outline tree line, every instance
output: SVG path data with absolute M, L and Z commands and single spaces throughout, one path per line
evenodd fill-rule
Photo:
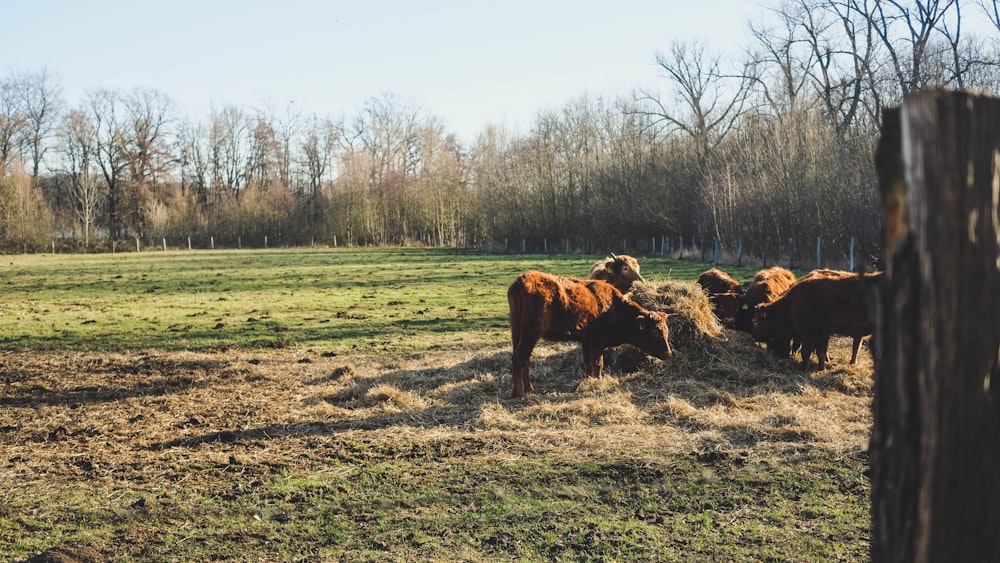
M 724 59 L 698 41 L 674 41 L 654 58 L 662 79 L 662 91 L 634 90 L 612 100 L 583 95 L 558 109 L 541 111 L 525 133 L 488 125 L 469 146 L 445 129 L 442 120 L 390 93 L 375 94 L 354 117 L 325 116 L 281 109 L 253 110 L 227 105 L 200 119 L 183 118 L 167 94 L 151 89 L 95 90 L 70 104 L 63 96 L 57 79 L 46 70 L 9 70 L 0 83 L 0 250 L 17 252 L 58 247 L 82 251 L 108 250 L 121 240 L 157 246 L 162 239 L 194 241 L 196 246 L 359 245 L 413 244 L 500 247 L 504 241 L 519 241 L 534 252 L 551 243 L 592 252 L 647 249 L 657 238 L 682 236 L 719 241 L 730 252 L 739 241 L 752 254 L 771 241 L 822 239 L 827 248 L 845 248 L 852 237 L 870 254 L 879 246 L 880 221 L 873 158 L 884 108 L 896 107 L 908 92 L 931 87 L 966 88 L 1000 93 L 1000 14 L 996 0 L 788 0 L 774 6 L 762 23 L 750 23 L 752 41 L 738 58 Z

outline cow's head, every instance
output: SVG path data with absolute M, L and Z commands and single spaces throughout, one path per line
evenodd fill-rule
M 753 320 L 756 305 L 752 304 L 748 299 L 745 294 L 741 294 L 736 311 L 734 329 L 745 332 L 752 332 Z
M 709 301 L 715 315 L 722 324 L 727 328 L 734 328 L 738 319 L 740 308 L 744 303 L 741 295 L 735 292 L 727 292 L 725 293 L 717 293 L 709 296 Z
M 636 259 L 627 255 L 618 255 L 612 254 L 611 259 L 607 261 L 605 267 L 607 275 L 607 281 L 624 293 L 630 291 L 632 284 L 636 281 L 646 282 L 640 273 L 640 267 Z
M 667 313 L 655 311 L 646 311 L 636 316 L 637 330 L 633 340 L 629 343 L 650 355 L 659 359 L 664 360 L 673 356 L 668 338 Z
M 782 300 L 779 300 L 768 303 L 757 305 L 753 311 L 752 316 L 752 324 L 751 333 L 755 341 L 762 342 L 768 341 L 784 335 L 789 331 L 790 327 L 785 316 L 780 314 L 780 305 L 774 306 Z

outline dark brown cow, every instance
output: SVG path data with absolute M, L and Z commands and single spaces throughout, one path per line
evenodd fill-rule
M 734 329 L 743 301 L 743 293 L 735 292 L 720 293 L 710 294 L 708 298 L 713 311 L 718 320 L 727 328 Z
M 755 309 L 758 305 L 771 302 L 779 298 L 797 281 L 794 273 L 787 269 L 777 266 L 758 271 L 744 292 L 744 298 L 737 316 L 735 328 L 749 333 L 753 328 L 752 321 Z M 790 355 L 792 346 L 791 339 L 776 338 L 765 342 L 767 349 L 777 357 L 784 358 Z
M 707 294 L 714 313 L 720 322 L 727 328 L 734 328 L 742 301 L 742 288 L 739 282 L 733 278 L 727 273 L 717 268 L 712 268 L 702 273 L 696 283 L 703 288 Z
M 697 280 L 697 284 L 701 286 L 709 295 L 735 292 L 741 294 L 743 290 L 739 282 L 733 278 L 727 273 L 717 268 L 712 268 L 702 273 Z
M 534 390 L 529 374 L 529 362 L 533 349 L 539 340 L 578 342 L 582 344 L 583 366 L 587 376 L 599 377 L 603 367 L 603 354 L 606 348 L 628 343 L 653 356 L 664 360 L 673 355 L 668 342 L 668 330 L 665 313 L 649 311 L 628 299 L 612 285 L 599 281 L 562 277 L 536 271 L 530 271 L 517 278 L 508 289 L 509 318 L 513 348 L 512 365 L 513 394 L 517 399 Z
M 630 292 L 633 282 L 638 281 L 646 282 L 640 274 L 640 267 L 636 259 L 627 255 L 613 255 L 594 264 L 591 268 L 589 274 L 589 279 L 606 281 L 623 293 Z
M 842 335 L 854 338 L 850 363 L 855 364 L 863 337 L 872 333 L 874 328 L 874 318 L 869 308 L 867 292 L 881 277 L 881 273 L 835 277 L 818 276 L 801 281 L 791 288 L 780 298 L 770 303 L 757 306 L 753 320 L 753 337 L 760 342 L 778 338 L 796 339 L 801 342 L 802 367 L 808 366 L 811 355 L 815 352 L 820 370 L 825 368 L 829 338 L 833 335 Z

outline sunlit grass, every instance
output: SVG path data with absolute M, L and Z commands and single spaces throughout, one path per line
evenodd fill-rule
M 366 248 L 362 249 L 310 249 L 181 251 L 72 255 L 4 255 L 0 278 L 0 347 L 15 349 L 64 349 L 109 350 L 155 348 L 170 350 L 206 350 L 230 347 L 247 348 L 304 347 L 322 352 L 406 353 L 423 349 L 448 349 L 497 344 L 506 341 L 507 325 L 506 287 L 523 271 L 534 268 L 563 275 L 586 276 L 591 264 L 602 256 L 560 255 L 495 255 L 445 249 Z M 694 280 L 709 264 L 652 257 L 640 259 L 646 279 Z M 733 276 L 752 276 L 753 268 L 732 269 Z

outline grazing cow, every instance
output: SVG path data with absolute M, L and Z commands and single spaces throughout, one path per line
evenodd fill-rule
M 742 293 L 742 288 L 739 282 L 733 278 L 727 273 L 717 268 L 712 268 L 702 273 L 697 280 L 697 284 L 701 286 L 709 295 L 734 292 L 737 293 Z
M 534 390 L 529 375 L 529 361 L 533 350 L 539 339 L 582 343 L 583 368 L 588 376 L 599 377 L 603 367 L 603 354 L 606 348 L 628 343 L 661 360 L 672 356 L 665 313 L 649 311 L 629 299 L 612 285 L 599 281 L 562 277 L 536 271 L 529 271 L 516 279 L 508 289 L 509 318 L 513 348 L 512 365 L 513 394 L 517 399 Z
M 743 295 L 739 292 L 726 292 L 722 293 L 709 294 L 708 299 L 716 318 L 727 328 L 734 329 L 743 301 Z
M 703 288 L 707 294 L 714 313 L 720 322 L 727 328 L 734 328 L 742 301 L 742 288 L 739 283 L 727 273 L 717 268 L 712 268 L 702 273 L 696 283 Z
M 775 266 L 757 272 L 754 278 L 744 292 L 744 298 L 737 316 L 735 329 L 747 332 L 752 332 L 752 320 L 755 308 L 760 304 L 772 302 L 785 293 L 797 281 L 794 273 L 782 267 Z M 790 356 L 792 346 L 790 339 L 779 338 L 766 341 L 766 347 L 774 355 L 782 358 Z
M 646 282 L 640 274 L 640 267 L 636 259 L 627 255 L 620 255 L 611 254 L 611 256 L 594 264 L 591 268 L 589 274 L 589 279 L 606 281 L 623 293 L 630 292 L 633 282 L 637 281 Z
M 819 369 L 825 369 L 829 339 L 832 335 L 842 335 L 854 338 L 850 363 L 855 364 L 863 337 L 873 333 L 874 319 L 869 307 L 867 293 L 871 285 L 881 279 L 881 273 L 871 274 L 827 277 L 819 276 L 803 280 L 792 287 L 780 298 L 770 303 L 759 305 L 754 313 L 752 334 L 757 341 L 769 341 L 773 339 L 797 339 L 801 344 L 802 365 L 807 368 L 812 353 L 816 353 Z

